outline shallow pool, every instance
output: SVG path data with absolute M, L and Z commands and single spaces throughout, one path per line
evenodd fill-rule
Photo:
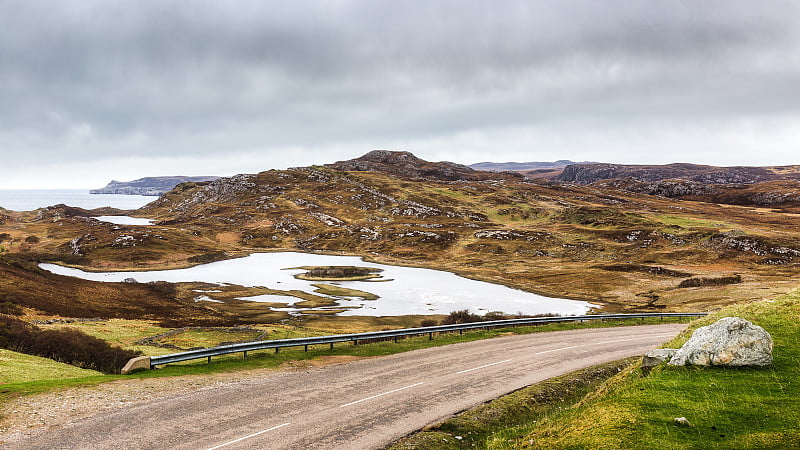
M 91 218 L 101 221 L 118 225 L 131 225 L 146 226 L 153 225 L 154 221 L 150 219 L 142 218 L 138 218 L 127 216 L 96 216 Z
M 356 307 L 339 313 L 345 315 L 390 316 L 418 314 L 446 314 L 452 311 L 466 309 L 478 314 L 484 314 L 490 311 L 501 311 L 508 314 L 520 313 L 529 315 L 550 313 L 564 315 L 583 314 L 596 305 L 587 302 L 546 297 L 500 285 L 468 279 L 449 272 L 427 269 L 384 265 L 365 262 L 358 257 L 286 252 L 252 254 L 247 257 L 216 262 L 183 269 L 140 272 L 87 272 L 52 264 L 40 264 L 43 269 L 59 274 L 97 281 L 118 282 L 130 277 L 140 282 L 158 281 L 179 282 L 203 282 L 249 286 L 261 286 L 282 290 L 296 289 L 313 293 L 313 284 L 330 284 L 369 292 L 380 296 L 376 301 L 349 297 L 335 297 L 340 307 Z M 306 271 L 292 268 L 300 266 L 358 266 L 382 269 L 383 282 L 367 281 L 306 281 L 297 279 L 293 276 Z M 258 298 L 242 298 L 251 301 L 285 302 L 289 312 L 298 312 L 302 309 L 290 307 L 293 303 L 301 300 L 291 297 L 269 296 Z

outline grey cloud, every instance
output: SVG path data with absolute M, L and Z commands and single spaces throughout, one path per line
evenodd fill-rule
M 382 1 L 271 2 L 165 1 L 114 2 L 82 0 L 58 2 L 0 1 L 0 136 L 3 147 L 30 150 L 19 161 L 68 152 L 70 158 L 89 158 L 102 152 L 133 151 L 145 156 L 212 153 L 216 151 L 290 146 L 316 148 L 362 142 L 432 140 L 471 130 L 544 126 L 571 133 L 662 122 L 666 128 L 688 121 L 800 115 L 796 81 L 800 73 L 800 44 L 795 18 L 800 16 L 797 2 L 773 2 L 767 7 L 747 1 L 670 2 L 604 1 L 497 1 L 449 0 L 412 2 Z

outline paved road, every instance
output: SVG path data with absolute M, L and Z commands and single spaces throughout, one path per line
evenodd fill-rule
M 124 448 L 223 449 L 284 448 L 361 449 L 380 448 L 396 439 L 457 412 L 542 380 L 582 368 L 644 353 L 676 335 L 685 325 L 661 325 L 578 330 L 503 337 L 372 358 L 300 372 L 279 372 L 230 383 L 222 386 L 99 415 L 60 429 L 52 429 L 6 447 L 23 449 L 55 448 L 120 449 Z

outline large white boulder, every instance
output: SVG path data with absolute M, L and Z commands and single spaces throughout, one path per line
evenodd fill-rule
M 711 325 L 699 328 L 694 332 L 692 336 L 675 354 L 670 360 L 669 365 L 690 365 L 747 366 L 764 366 L 772 363 L 772 356 L 773 342 L 771 336 L 761 327 L 753 324 L 747 320 L 736 317 L 725 317 Z

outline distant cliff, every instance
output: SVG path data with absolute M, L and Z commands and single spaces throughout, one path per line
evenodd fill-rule
M 184 182 L 195 182 L 212 181 L 220 178 L 215 176 L 198 176 L 194 177 L 180 176 L 166 176 L 162 177 L 148 177 L 126 182 L 122 182 L 113 180 L 106 186 L 100 189 L 90 190 L 90 194 L 114 194 L 135 195 L 158 196 L 173 189 L 177 185 Z
M 483 171 L 507 171 L 526 172 L 534 170 L 549 169 L 562 169 L 568 165 L 583 164 L 597 164 L 594 162 L 588 161 L 580 162 L 576 162 L 569 160 L 557 160 L 559 161 L 549 162 L 540 161 L 530 162 L 482 162 L 469 165 L 470 168 Z

